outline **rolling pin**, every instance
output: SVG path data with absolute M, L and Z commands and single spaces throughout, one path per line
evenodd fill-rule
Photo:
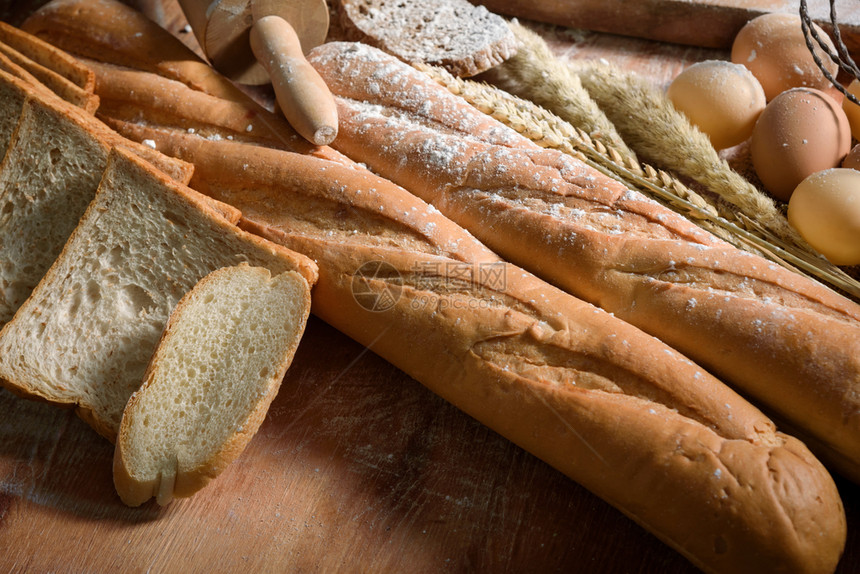
M 280 108 L 286 118 L 301 136 L 317 145 L 328 145 L 337 136 L 338 122 L 334 98 L 322 78 L 306 60 L 304 54 L 314 47 L 324 42 L 328 31 L 329 15 L 325 0 L 179 0 L 180 5 L 202 49 L 213 66 L 226 76 L 239 83 L 257 85 L 271 82 Z

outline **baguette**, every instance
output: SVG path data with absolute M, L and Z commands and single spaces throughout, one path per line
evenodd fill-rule
M 244 102 L 224 99 L 191 88 L 179 81 L 169 79 L 151 72 L 136 70 L 112 64 L 90 60 L 85 60 L 95 74 L 97 91 L 100 100 L 99 117 L 110 125 L 112 120 L 141 124 L 152 124 L 190 132 L 205 138 L 226 138 L 304 153 L 321 152 L 322 148 L 313 149 L 309 144 L 296 148 L 272 129 L 272 117 L 247 106 Z
M 453 404 L 573 478 L 709 572 L 832 572 L 839 558 L 845 535 L 844 511 L 831 477 L 800 441 L 778 432 L 763 414 L 686 358 L 651 336 L 503 261 L 434 209 L 401 188 L 370 173 L 311 157 L 234 142 L 207 140 L 189 135 L 141 126 L 141 135 L 153 139 L 160 150 L 196 164 L 193 186 L 242 210 L 241 227 L 314 258 L 321 270 L 311 306 L 316 315 L 385 358 Z
M 303 333 L 310 309 L 310 292 L 307 280 L 292 270 L 273 277 L 267 269 L 243 264 L 219 269 L 204 277 L 183 297 L 172 312 L 139 388 L 125 407 L 115 448 L 113 471 L 115 488 L 125 504 L 136 507 L 154 496 L 162 506 L 175 497 L 189 497 L 204 487 L 241 454 L 252 437 L 256 434 L 290 364 Z
M 95 196 L 56 261 L 12 319 L 0 331 L 0 377 L 6 387 L 18 394 L 76 408 L 78 414 L 103 437 L 115 442 L 124 407 L 138 387 L 171 311 L 182 297 L 203 277 L 218 268 L 246 262 L 269 269 L 274 274 L 296 270 L 310 286 L 318 276 L 315 264 L 307 258 L 238 229 L 198 194 L 171 179 L 125 149 L 114 147 Z
M 0 245 L 0 326 L 8 322 L 57 257 L 94 195 L 112 147 L 118 146 L 132 151 L 182 183 L 187 183 L 191 173 L 191 164 L 161 154 L 149 146 L 125 139 L 92 116 L 65 102 L 27 87 L 0 72 L 0 84 L 13 96 L 0 102 L 4 119 L 17 116 L 16 126 L 0 169 L 0 233 L 4 238 Z M 222 205 L 222 214 L 234 221 L 238 219 L 238 212 Z
M 116 0 L 52 0 L 31 15 L 22 25 L 22 29 L 80 58 L 113 64 L 123 68 L 156 74 L 163 78 L 185 84 L 191 90 L 212 96 L 242 108 L 240 113 L 230 112 L 235 117 L 254 122 L 255 130 L 260 136 L 264 131 L 266 139 L 278 142 L 278 147 L 301 153 L 307 153 L 336 161 L 343 158 L 329 146 L 314 146 L 298 135 L 282 115 L 274 113 L 260 105 L 212 68 L 178 39 L 131 7 Z M 210 108 L 211 101 L 199 103 L 199 113 L 208 115 L 216 125 L 222 110 Z M 154 87 L 136 93 L 145 98 L 158 93 Z M 187 124 L 184 129 L 195 127 Z
M 860 483 L 860 306 L 806 278 L 730 246 L 676 214 L 559 151 L 541 149 L 510 131 L 513 144 L 502 144 L 471 128 L 490 119 L 416 70 L 375 49 L 358 44 L 334 43 L 316 48 L 309 57 L 338 98 L 342 132 L 335 144 L 341 151 L 431 203 L 502 256 L 667 342 L 784 420 L 817 447 L 817 453 L 835 469 Z

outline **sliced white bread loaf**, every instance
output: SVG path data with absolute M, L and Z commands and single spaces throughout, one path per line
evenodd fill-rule
M 122 146 L 145 158 L 177 180 L 186 183 L 190 180 L 192 168 L 190 164 L 165 156 L 148 146 L 127 140 L 87 113 L 55 97 L 40 94 L 0 75 L 0 90 L 10 93 L 10 98 L 0 102 L 3 125 L 10 123 L 18 110 L 18 119 L 0 169 L 0 262 L 0 327 L 10 319 L 54 261 L 94 195 L 104 170 L 111 147 Z M 236 220 L 239 216 L 234 210 L 224 215 Z
M 123 502 L 135 507 L 154 497 L 163 505 L 174 497 L 188 497 L 204 487 L 240 455 L 261 424 L 287 370 L 304 331 L 310 308 L 310 292 L 307 282 L 295 271 L 272 276 L 267 269 L 242 264 L 217 270 L 203 278 L 177 305 L 148 367 L 142 387 L 130 399 L 124 411 L 114 456 L 114 483 Z
M 218 268 L 246 262 L 269 269 L 274 274 L 297 270 L 310 285 L 317 279 L 317 266 L 309 259 L 238 229 L 197 193 L 176 182 L 126 150 L 114 148 L 95 197 L 54 264 L 10 322 L 0 332 L 0 377 L 7 388 L 22 395 L 76 408 L 80 416 L 105 437 L 114 441 L 127 400 L 138 387 L 170 314 L 180 299 L 203 277 Z
M 503 18 L 465 0 L 438 0 L 434 2 L 408 2 L 389 0 L 335 0 L 333 4 L 339 16 L 339 24 L 347 38 L 375 46 L 409 63 L 421 62 L 441 66 L 457 76 L 472 76 L 499 64 L 516 53 L 518 41 Z

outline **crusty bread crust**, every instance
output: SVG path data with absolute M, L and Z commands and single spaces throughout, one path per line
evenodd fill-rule
M 0 21 L 0 43 L 4 44 L 44 69 L 51 70 L 75 85 L 83 91 L 90 94 L 94 93 L 94 77 L 92 72 L 78 61 L 74 57 L 44 40 L 6 23 Z
M 808 279 L 722 242 L 678 215 L 559 151 L 541 149 L 509 130 L 512 144 L 489 139 L 471 125 L 493 121 L 419 72 L 370 47 L 346 43 L 321 45 L 309 57 L 339 98 L 341 133 L 335 147 L 433 204 L 505 258 L 522 265 L 556 285 L 611 312 L 672 345 L 811 436 L 824 447 L 817 452 L 840 471 L 860 482 L 860 306 Z
M 94 113 L 99 104 L 99 99 L 90 91 L 85 90 L 53 70 L 45 67 L 38 63 L 31 60 L 7 45 L 0 42 L 0 54 L 29 73 L 40 83 L 66 101 L 90 113 Z
M 751 405 L 681 355 L 635 328 L 498 259 L 465 232 L 401 188 L 366 172 L 298 155 L 225 141 L 217 142 L 150 128 L 146 135 L 156 140 L 159 148 L 196 164 L 194 186 L 242 209 L 244 228 L 310 256 L 321 266 L 312 306 L 315 314 L 384 357 L 446 399 L 595 492 L 704 569 L 711 572 L 831 571 L 840 557 L 845 528 L 841 501 L 828 473 L 798 440 L 774 431 L 773 424 Z M 361 289 L 397 295 L 391 307 L 371 309 L 356 296 L 356 276 Z M 481 265 L 501 265 L 504 286 L 480 273 Z M 388 272 L 362 276 L 362 265 L 383 262 Z M 467 281 L 454 281 L 443 269 L 469 269 Z

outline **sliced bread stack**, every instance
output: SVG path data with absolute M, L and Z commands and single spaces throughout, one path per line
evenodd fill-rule
M 94 113 L 100 99 L 95 94 L 95 75 L 86 65 L 65 52 L 38 38 L 0 21 L 0 160 L 5 153 L 14 130 L 25 98 L 30 93 L 37 92 L 43 97 L 51 98 L 55 96 L 90 113 Z M 45 79 L 46 83 L 38 79 L 37 74 Z
M 261 423 L 298 346 L 310 309 L 310 289 L 317 277 L 316 265 L 305 257 L 237 229 L 239 210 L 188 189 L 192 165 L 157 152 L 152 146 L 128 140 L 95 118 L 94 73 L 69 55 L 0 22 L 0 300 L 0 385 L 20 395 L 74 408 L 97 432 L 114 441 L 123 420 L 122 440 L 116 445 L 116 488 L 125 503 L 137 505 L 156 495 L 160 503 L 195 493 L 240 454 Z
M 124 138 L 91 115 L 59 99 L 31 90 L 0 71 L 0 90 L 12 95 L 0 102 L 0 115 L 8 121 L 17 115 L 17 122 L 0 168 L 0 245 L 0 326 L 8 321 L 54 261 L 95 193 L 112 147 L 123 147 L 143 157 L 180 182 L 190 181 L 191 165 L 165 156 L 150 147 Z
M 33 85 L 38 89 L 42 89 L 55 93 L 61 98 L 90 113 L 95 112 L 100 100 L 94 93 L 95 77 L 91 70 L 72 56 L 41 39 L 3 22 L 0 22 L 0 69 L 13 74 Z

